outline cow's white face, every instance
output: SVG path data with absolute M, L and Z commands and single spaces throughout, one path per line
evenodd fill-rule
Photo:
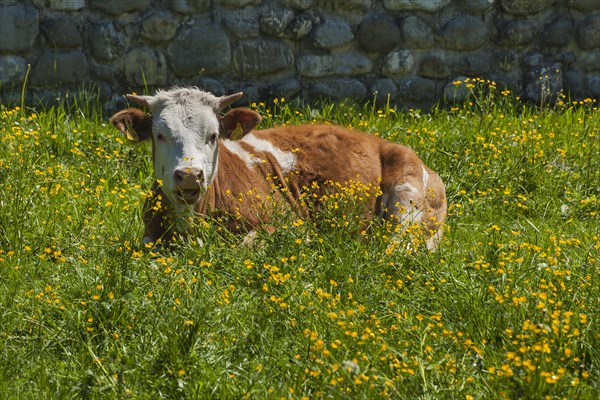
M 162 190 L 173 205 L 180 206 L 193 206 L 199 201 L 216 176 L 218 161 L 218 146 L 217 141 L 220 129 L 220 111 L 238 99 L 243 93 L 238 93 L 228 96 L 218 97 L 194 88 L 160 91 L 154 96 L 126 95 L 130 100 L 147 107 L 152 115 L 152 121 L 147 117 L 138 115 L 142 112 L 133 108 L 113 116 L 113 122 L 121 130 L 131 134 L 128 124 L 132 125 L 137 140 L 152 139 L 153 145 L 153 163 L 156 179 L 162 182 Z

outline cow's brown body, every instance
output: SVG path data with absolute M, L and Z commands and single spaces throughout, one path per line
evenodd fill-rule
M 366 133 L 338 126 L 320 125 L 283 126 L 262 130 L 253 130 L 261 119 L 257 113 L 246 108 L 236 108 L 221 116 L 221 110 L 240 97 L 241 93 L 219 97 L 195 88 L 177 88 L 150 96 L 127 95 L 129 99 L 148 108 L 152 117 L 135 108 L 123 110 L 112 116 L 112 123 L 132 141 L 152 140 L 153 146 L 153 162 L 156 179 L 163 184 L 153 186 L 153 197 L 146 202 L 144 243 L 155 242 L 176 232 L 184 235 L 192 232 L 185 219 L 208 214 L 225 217 L 228 228 L 234 231 L 248 231 L 261 226 L 268 227 L 273 214 L 285 206 L 302 216 L 310 217 L 320 209 L 319 201 L 337 185 L 360 183 L 373 192 L 371 196 L 363 196 L 365 217 L 381 217 L 396 223 L 401 230 L 412 224 L 423 226 L 429 249 L 436 247 L 446 214 L 445 188 L 439 176 L 425 165 L 411 149 Z
M 327 187 L 327 182 L 345 183 L 359 181 L 377 187 L 383 194 L 369 204 L 373 215 L 389 218 L 402 219 L 401 214 L 412 206 L 422 213 L 420 219 L 433 239 L 427 245 L 432 248 L 441 235 L 441 229 L 446 213 L 445 189 L 440 177 L 433 171 L 425 166 L 418 156 L 409 148 L 366 133 L 334 125 L 303 125 L 278 127 L 250 132 L 257 138 L 270 142 L 279 150 L 296 155 L 294 166 L 290 171 L 283 171 L 277 160 L 271 153 L 258 150 L 242 140 L 238 142 L 245 151 L 263 161 L 249 167 L 244 160 L 220 141 L 218 169 L 217 175 L 202 201 L 195 205 L 195 213 L 202 215 L 210 214 L 226 217 L 228 229 L 235 232 L 248 231 L 270 223 L 273 206 L 264 204 L 269 201 L 291 206 L 299 213 L 310 216 L 313 207 L 300 206 L 297 202 L 305 191 L 319 191 Z M 154 192 L 161 195 L 161 207 L 156 211 L 154 198 L 147 202 L 144 220 L 146 225 L 145 236 L 155 240 L 172 234 L 177 230 L 173 215 L 169 210 L 173 208 L 155 183 Z M 416 190 L 401 190 L 412 187 Z

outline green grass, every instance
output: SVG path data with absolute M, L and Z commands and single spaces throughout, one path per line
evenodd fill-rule
M 278 216 L 274 235 L 261 234 L 257 245 L 241 246 L 242 237 L 228 234 L 212 220 L 205 225 L 204 245 L 184 242 L 170 252 L 154 255 L 141 248 L 141 207 L 152 181 L 149 145 L 130 146 L 90 104 L 84 112 L 58 107 L 46 110 L 1 109 L 0 123 L 0 397 L 12 399 L 45 398 L 384 398 L 425 399 L 564 398 L 597 399 L 599 394 L 600 240 L 600 117 L 597 103 L 566 104 L 540 110 L 519 102 L 507 93 L 496 93 L 493 87 L 466 104 L 429 113 L 380 110 L 371 106 L 325 104 L 315 108 L 289 106 L 284 102 L 255 106 L 264 116 L 263 126 L 328 121 L 368 131 L 410 146 L 446 181 L 449 205 L 448 229 L 438 251 L 390 251 L 387 227 L 375 227 L 370 238 L 357 239 L 354 219 L 329 215 L 326 222 L 300 221 L 292 215 Z

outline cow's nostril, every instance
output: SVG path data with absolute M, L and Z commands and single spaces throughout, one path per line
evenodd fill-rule
M 185 188 L 193 188 L 198 187 L 204 178 L 204 174 L 202 170 L 194 168 L 187 168 L 183 169 L 178 169 L 174 171 L 174 180 L 177 186 Z

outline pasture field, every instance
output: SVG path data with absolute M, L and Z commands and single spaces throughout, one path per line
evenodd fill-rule
M 260 233 L 257 242 L 242 246 L 242 237 L 226 233 L 217 221 L 200 221 L 204 244 L 186 240 L 158 255 L 142 247 L 141 208 L 152 182 L 150 145 L 129 145 L 90 102 L 44 109 L 1 108 L 0 118 L 0 399 L 128 399 L 184 398 L 199 399 L 377 399 L 599 399 L 600 392 L 600 114 L 597 101 L 565 102 L 542 109 L 529 106 L 489 82 L 472 82 L 476 95 L 467 103 L 426 113 L 347 104 L 323 104 L 316 108 L 289 105 L 284 99 L 254 106 L 264 116 L 263 125 L 329 122 L 354 127 L 411 146 L 446 182 L 449 206 L 446 234 L 437 252 L 429 253 L 418 242 L 408 249 L 403 240 L 412 234 L 410 227 L 394 243 L 392 227 L 377 222 L 367 235 L 351 209 L 362 193 L 360 187 L 347 187 L 330 198 L 319 222 L 284 214 L 275 217 L 276 233 Z M 344 217 L 335 208 L 350 210 Z

